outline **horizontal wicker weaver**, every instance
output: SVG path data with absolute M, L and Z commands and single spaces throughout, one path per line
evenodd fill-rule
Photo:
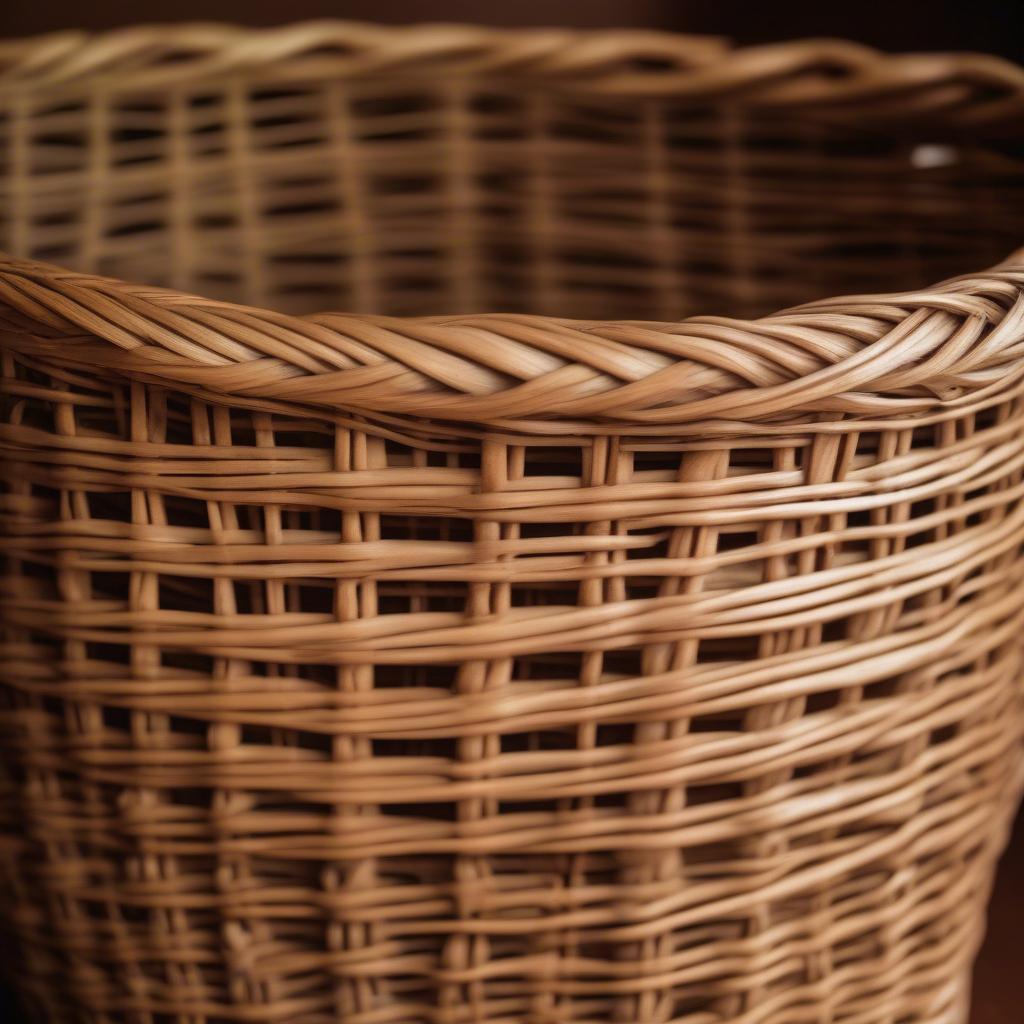
M 456 26 L 401 28 L 325 23 L 257 32 L 207 24 L 0 43 L 0 556 L 0 902 L 11 967 L 32 1020 L 127 1024 L 962 1024 L 993 869 L 1021 788 L 1024 489 L 1024 250 L 1024 120 L 1024 71 L 991 57 L 889 56 L 831 40 L 735 50 L 724 41 L 646 33 L 503 32 Z

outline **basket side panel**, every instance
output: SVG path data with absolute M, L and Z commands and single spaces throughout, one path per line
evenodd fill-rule
M 558 441 L 456 436 L 429 445 L 372 423 L 232 407 L 11 352 L 4 356 L 2 693 L 5 764 L 3 867 L 23 991 L 44 1019 L 164 1020 L 455 1024 L 462 1021 L 793 1022 L 811 1005 L 835 1021 L 950 1022 L 963 1007 L 962 980 L 980 936 L 984 900 L 1020 782 L 1020 556 L 1024 455 L 1018 395 L 868 429 L 835 417 L 772 439 L 565 437 Z

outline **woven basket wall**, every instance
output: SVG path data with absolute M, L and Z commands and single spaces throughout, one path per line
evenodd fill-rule
M 0 43 L 0 331 L 4 400 L 0 434 L 0 902 L 11 970 L 32 1020 L 126 1024 L 962 1024 L 992 871 L 1020 790 L 1024 608 L 1024 252 L 1008 257 L 1024 240 L 1024 72 L 990 57 L 894 57 L 831 41 L 735 50 L 722 41 L 637 33 L 586 34 L 317 24 L 259 33 L 208 25 Z

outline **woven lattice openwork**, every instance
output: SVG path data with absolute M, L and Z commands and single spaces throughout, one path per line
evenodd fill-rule
M 0 888 L 11 971 L 39 1021 L 135 1024 L 961 1024 L 990 878 L 1022 780 L 1021 636 L 1024 629 L 1024 253 L 1006 259 L 1024 240 L 1024 72 L 992 58 L 887 56 L 831 41 L 736 51 L 713 39 L 321 24 L 258 33 L 208 25 L 0 44 L 0 344 L 4 404 L 0 428 Z

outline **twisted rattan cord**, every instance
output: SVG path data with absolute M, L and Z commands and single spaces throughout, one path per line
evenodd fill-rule
M 1002 59 L 981 54 L 887 55 L 858 44 L 825 39 L 730 50 L 722 40 L 649 31 L 500 30 L 464 25 L 424 25 L 396 27 L 329 21 L 260 29 L 211 24 L 133 28 L 96 35 L 69 32 L 0 44 L 0 89 L 36 88 L 87 79 L 99 89 L 108 74 L 121 87 L 167 87 L 192 77 L 261 69 L 284 76 L 292 63 L 297 71 L 353 77 L 429 72 L 433 66 L 449 74 L 526 74 L 600 94 L 645 95 L 695 99 L 740 98 L 762 106 L 855 103 L 888 110 L 890 116 L 942 110 L 945 119 L 974 124 L 1017 117 L 1024 113 L 1024 70 Z
M 177 386 L 201 387 L 206 394 L 285 401 L 529 429 L 531 420 L 599 420 L 675 428 L 683 424 L 712 420 L 756 421 L 777 416 L 828 412 L 875 416 L 920 414 L 940 402 L 953 407 L 971 401 L 974 392 L 1010 387 L 1023 372 L 1020 335 L 1024 320 L 1024 249 L 1001 266 L 917 292 L 829 299 L 751 322 L 718 318 L 691 318 L 676 324 L 616 322 L 592 323 L 496 314 L 409 319 L 329 314 L 297 318 L 69 272 L 36 263 L 0 258 L 0 296 L 16 315 L 6 345 L 33 357 L 55 352 L 44 336 L 57 338 L 62 361 L 123 372 Z

